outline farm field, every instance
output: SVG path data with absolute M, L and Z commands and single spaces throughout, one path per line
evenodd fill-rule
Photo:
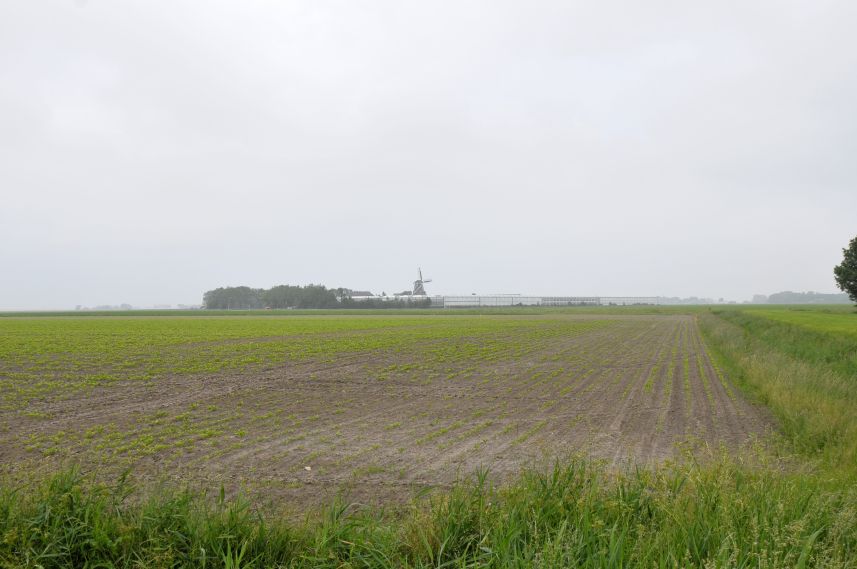
M 830 305 L 817 307 L 761 307 L 743 308 L 742 311 L 748 314 L 784 323 L 802 327 L 813 331 L 857 338 L 857 328 L 854 324 L 853 306 L 845 305 Z
M 709 355 L 693 314 L 662 315 L 551 312 L 533 315 L 340 315 L 325 316 L 0 318 L 0 464 L 13 479 L 52 471 L 72 463 L 108 477 L 130 467 L 137 477 L 155 482 L 167 478 L 206 488 L 223 484 L 231 491 L 241 489 L 291 504 L 322 503 L 343 490 L 353 497 L 380 502 L 404 500 L 428 487 L 447 487 L 466 474 L 486 467 L 497 481 L 515 477 L 522 469 L 579 454 L 602 460 L 618 471 L 628 465 L 659 464 L 685 453 L 722 448 L 733 451 L 765 436 L 773 426 L 767 412 L 747 402 Z

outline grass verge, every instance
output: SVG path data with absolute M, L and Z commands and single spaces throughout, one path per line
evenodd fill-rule
M 733 381 L 744 391 L 769 408 L 776 416 L 789 450 L 814 460 L 823 466 L 841 469 L 851 475 L 857 475 L 857 370 L 852 371 L 852 361 L 857 353 L 857 338 L 821 333 L 736 310 L 723 310 L 699 315 L 700 327 L 714 355 Z
M 23 491 L 4 487 L 0 493 L 0 564 L 7 567 L 415 567 L 857 567 L 857 490 L 823 477 L 784 474 L 777 468 L 750 468 L 729 458 L 703 467 L 690 463 L 610 475 L 599 464 L 573 459 L 545 473 L 529 471 L 508 487 L 492 488 L 484 472 L 441 496 L 415 503 L 407 511 L 391 514 L 337 503 L 319 520 L 297 524 L 282 518 L 262 519 L 242 500 L 209 499 L 189 492 L 136 495 L 125 479 L 112 486 L 96 485 L 72 469 Z

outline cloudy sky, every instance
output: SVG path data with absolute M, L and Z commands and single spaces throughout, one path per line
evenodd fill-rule
M 857 227 L 857 1 L 685 2 L 323 1 L 236 1 L 4 0 L 0 13 L 0 309 L 57 308 L 126 302 L 139 306 L 200 302 L 203 291 L 221 285 L 322 284 L 391 292 L 408 288 L 419 266 L 434 280 L 428 292 L 704 296 L 737 299 L 788 289 L 835 292 L 831 271 Z

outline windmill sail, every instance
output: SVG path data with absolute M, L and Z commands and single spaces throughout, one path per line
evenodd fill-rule
M 421 268 L 418 268 L 418 272 L 419 278 L 414 282 L 412 295 L 426 296 L 427 294 L 424 287 L 425 283 L 431 282 L 431 279 L 423 279 Z

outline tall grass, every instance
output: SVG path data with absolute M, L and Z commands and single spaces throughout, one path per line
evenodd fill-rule
M 592 462 L 574 459 L 545 472 L 529 471 L 508 487 L 494 488 L 484 473 L 431 500 L 416 503 L 404 513 L 385 515 L 381 511 L 336 504 L 318 521 L 297 524 L 278 518 L 265 520 L 254 514 L 246 501 L 207 500 L 188 492 L 137 496 L 123 483 L 112 486 L 97 485 L 71 469 L 24 491 L 5 488 L 0 493 L 0 564 L 7 567 L 307 567 L 319 568 L 366 567 L 547 567 L 857 567 L 857 491 L 822 477 L 783 474 L 776 469 L 749 468 L 727 458 L 702 468 L 691 463 L 614 475 Z
M 741 327 L 747 335 L 760 344 L 810 364 L 828 368 L 844 376 L 857 377 L 857 312 L 814 310 L 805 308 L 800 310 L 769 310 L 755 309 L 747 310 L 723 309 L 712 312 L 718 317 Z
M 699 320 L 704 335 L 732 379 L 745 391 L 767 406 L 777 416 L 783 436 L 794 451 L 857 476 L 857 372 L 851 372 L 857 348 L 854 338 L 844 338 L 820 333 L 735 310 L 725 310 L 710 314 L 700 313 Z
M 283 524 L 268 524 L 250 510 L 248 503 L 242 501 L 228 502 L 222 497 L 212 502 L 190 491 L 150 494 L 143 499 L 133 499 L 133 489 L 122 479 L 114 486 L 99 485 L 84 477 L 76 469 L 68 469 L 46 481 L 24 488 L 1 487 L 0 496 L 0 564 L 10 567 L 131 567 L 222 566 L 251 558 L 260 566 L 271 566 L 290 555 L 296 545 L 291 529 Z

